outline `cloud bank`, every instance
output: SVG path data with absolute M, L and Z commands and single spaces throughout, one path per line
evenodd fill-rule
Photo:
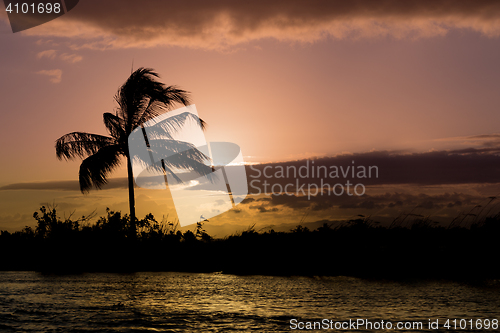
M 0 187 L 0 191 L 13 190 L 37 190 L 60 191 L 80 191 L 79 186 L 78 180 L 67 180 L 65 181 L 55 181 L 35 182 L 15 183 L 6 185 Z M 128 185 L 127 178 L 111 178 L 105 186 L 103 186 L 103 189 L 126 189 Z
M 299 184 L 316 183 L 323 179 L 332 183 L 348 180 L 374 186 L 411 184 L 421 186 L 469 184 L 495 184 L 500 183 L 500 134 L 492 134 L 460 138 L 464 141 L 477 141 L 477 147 L 453 150 L 410 153 L 387 151 L 379 151 L 351 154 L 345 154 L 329 157 L 253 165 L 246 165 L 248 182 L 256 180 L 255 185 L 248 188 L 251 194 L 257 192 L 254 187 L 259 187 L 266 180 L 271 183 L 285 185 L 298 180 Z M 64 190 L 79 191 L 78 180 L 72 181 L 59 181 L 18 183 L 2 186 L 0 190 Z M 111 178 L 103 189 L 127 188 L 127 178 Z M 204 189 L 208 181 L 202 181 L 197 174 L 193 174 L 192 178 L 198 178 L 200 184 L 189 187 L 194 190 Z M 362 178 L 357 174 L 360 166 L 366 167 L 366 177 Z M 356 174 L 353 178 L 350 170 L 343 176 L 342 172 L 355 165 Z M 336 168 L 338 177 L 331 178 L 332 168 Z M 370 178 L 367 170 L 372 166 L 377 166 L 372 171 Z M 307 177 L 302 177 L 306 169 L 310 170 Z M 295 169 L 296 175 L 291 171 L 287 174 L 287 168 Z M 315 175 L 310 171 L 315 168 Z M 323 169 L 318 173 L 318 167 Z M 265 192 L 260 188 L 261 193 Z
M 344 183 L 348 180 L 353 184 L 359 183 L 376 186 L 409 184 L 420 186 L 467 184 L 493 184 L 500 183 L 500 152 L 498 147 L 487 147 L 485 148 L 471 148 L 449 151 L 437 151 L 421 153 L 401 153 L 386 151 L 381 151 L 353 154 L 347 154 L 311 160 L 302 160 L 279 163 L 273 163 L 248 166 L 247 171 L 249 183 L 254 182 L 249 188 L 250 193 L 256 194 L 266 192 L 270 193 L 272 184 L 280 184 L 283 188 L 288 184 L 294 184 L 288 187 L 293 191 L 297 184 L 317 184 L 321 184 L 321 180 L 331 185 L 338 183 Z M 266 180 L 270 184 L 265 192 L 263 185 Z M 362 166 L 365 170 L 365 174 L 359 172 Z
M 500 3 L 496 1 L 409 0 L 405 1 L 385 0 L 324 1 L 320 0 L 231 1 L 223 0 L 216 1 L 190 0 L 175 2 L 157 0 L 153 1 L 113 0 L 108 1 L 84 0 L 69 13 L 56 20 L 27 31 L 29 35 L 70 37 L 74 48 L 110 48 L 149 47 L 171 45 L 211 49 L 222 48 L 251 41 L 271 38 L 282 41 L 311 42 L 326 38 L 340 39 L 351 38 L 367 38 L 389 36 L 396 38 L 414 38 L 446 35 L 452 29 L 464 29 L 477 32 L 490 37 L 500 36 Z

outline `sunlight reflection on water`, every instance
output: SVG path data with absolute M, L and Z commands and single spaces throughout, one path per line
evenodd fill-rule
M 238 331 L 290 331 L 290 319 L 295 318 L 303 321 L 320 320 L 325 318 L 341 321 L 360 318 L 389 321 L 425 321 L 429 319 L 460 318 L 500 318 L 500 288 L 471 286 L 453 282 L 430 282 L 408 283 L 373 281 L 344 277 L 314 278 L 294 277 L 239 276 L 221 274 L 167 273 L 107 274 L 103 273 L 61 276 L 39 274 L 32 272 L 0 272 L 0 332 L 45 332 L 49 331 L 66 332 L 111 332 L 160 331 L 180 332 L 193 331 L 215 332 Z

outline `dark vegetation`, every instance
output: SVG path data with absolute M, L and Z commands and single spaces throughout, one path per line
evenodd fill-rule
M 500 214 L 476 220 L 466 227 L 454 224 L 449 227 L 441 227 L 427 219 L 414 219 L 408 226 L 393 225 L 389 228 L 381 227 L 369 219 L 361 216 L 334 228 L 326 224 L 313 231 L 299 225 L 289 232 L 258 232 L 251 228 L 243 232 L 221 239 L 214 239 L 205 232 L 202 223 L 193 226 L 193 231 L 180 232 L 174 223 L 156 220 L 152 214 L 137 222 L 136 236 L 130 235 L 130 216 L 108 210 L 107 216 L 99 218 L 96 223 L 90 223 L 87 218 L 60 220 L 55 209 L 40 208 L 40 212 L 33 214 L 38 223 L 35 229 L 29 227 L 13 233 L 4 231 L 0 232 L 1 270 L 32 270 L 54 273 L 71 273 L 95 271 L 117 272 L 138 271 L 181 271 L 204 272 L 221 271 L 225 273 L 283 275 L 342 275 L 372 278 L 440 278 L 462 280 L 500 278 L 497 261 L 500 250 Z

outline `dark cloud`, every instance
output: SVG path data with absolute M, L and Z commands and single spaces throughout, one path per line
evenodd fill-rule
M 289 185 L 287 189 L 289 193 L 298 195 L 303 194 L 299 189 L 304 184 L 303 190 L 307 196 L 308 185 L 313 192 L 316 186 L 321 188 L 321 184 L 328 184 L 332 193 L 334 184 L 339 184 L 345 187 L 348 180 L 352 191 L 354 185 L 360 183 L 366 186 L 371 185 L 388 185 L 403 184 L 426 185 L 475 184 L 493 184 L 500 183 L 500 150 L 497 146 L 490 148 L 472 148 L 450 151 L 439 151 L 420 153 L 407 153 L 383 151 L 355 154 L 349 154 L 311 160 L 303 160 L 247 166 L 247 171 L 250 193 L 256 194 L 260 193 L 285 192 L 285 186 Z M 366 174 L 358 174 L 358 170 L 366 170 Z M 338 170 L 338 174 L 331 174 L 331 170 Z M 354 178 L 351 171 L 353 166 L 355 171 Z M 328 186 L 324 185 L 324 190 L 328 192 Z M 371 178 L 368 171 L 372 167 Z M 335 191 L 340 192 L 339 186 Z M 343 175 L 342 170 L 347 172 Z
M 0 191 L 3 190 L 42 190 L 65 191 L 80 191 L 79 182 L 75 180 L 76 181 L 55 181 L 37 182 L 15 183 L 7 185 L 0 187 Z M 127 178 L 111 178 L 105 186 L 103 186 L 103 189 L 124 189 L 128 187 Z
M 290 184 L 287 188 L 288 192 L 300 196 L 297 186 L 302 187 L 307 196 L 308 184 L 314 184 L 310 188 L 314 191 L 316 185 L 320 188 L 321 183 L 330 185 L 330 191 L 326 185 L 323 192 L 324 197 L 333 196 L 333 192 L 339 189 L 331 189 L 336 183 L 345 186 L 349 179 L 351 192 L 354 184 L 361 183 L 366 186 L 377 185 L 398 185 L 402 184 L 423 185 L 482 184 L 493 184 L 500 183 L 500 151 L 498 147 L 492 148 L 472 148 L 450 151 L 440 151 L 421 153 L 406 153 L 385 151 L 342 155 L 311 160 L 303 160 L 246 166 L 250 194 L 264 193 L 264 182 L 267 181 L 267 193 L 271 193 L 272 186 L 277 183 L 275 190 L 284 192 L 286 185 Z M 18 183 L 1 186 L 0 190 L 50 190 L 79 191 L 78 181 L 61 181 Z M 127 188 L 127 178 L 111 178 L 108 183 L 103 189 Z M 207 185 L 208 181 L 199 178 L 201 184 L 190 187 L 191 190 L 208 189 Z M 270 198 L 255 198 L 249 197 L 243 200 L 243 204 L 255 201 L 270 201 Z M 339 170 L 337 179 L 330 177 L 334 166 Z M 358 173 L 360 166 L 367 170 L 365 179 Z M 370 179 L 368 171 L 369 167 L 375 167 Z M 280 170 L 285 170 L 283 176 L 276 173 Z M 355 167 L 355 177 L 352 177 L 352 168 Z M 305 175 L 308 168 L 308 177 L 300 177 Z M 312 171 L 314 167 L 316 171 L 313 176 Z M 318 178 L 318 167 L 321 173 Z M 349 168 L 346 174 L 341 173 Z M 319 188 L 318 195 L 322 193 Z M 396 200 L 393 205 L 398 205 Z
M 455 201 L 457 202 L 449 203 L 448 203 L 447 207 L 449 208 L 456 207 L 460 207 L 462 206 L 462 202 L 460 201 Z
M 354 210 L 358 215 L 359 213 L 371 215 L 383 211 L 397 216 L 401 212 L 411 213 L 417 215 L 429 216 L 444 209 L 450 209 L 450 215 L 454 216 L 465 209 L 476 207 L 482 208 L 489 207 L 487 211 L 490 212 L 489 208 L 494 208 L 496 212 L 500 210 L 500 202 L 496 199 L 486 198 L 482 196 L 463 193 L 444 193 L 432 195 L 423 194 L 399 193 L 395 192 L 376 195 L 352 196 L 335 196 L 321 195 L 309 198 L 306 196 L 271 195 L 268 201 L 260 205 L 253 204 L 248 208 L 265 212 L 281 211 L 284 207 L 298 211 L 309 210 L 313 212 L 319 212 L 323 215 L 345 210 Z M 395 209 L 393 212 L 389 209 Z
M 394 202 L 390 202 L 388 205 L 389 208 L 391 208 L 403 206 L 403 202 L 398 200 L 399 201 Z
M 269 208 L 265 206 L 250 206 L 250 209 L 255 209 L 259 211 L 260 213 L 275 212 L 279 211 L 279 209 L 277 207 Z
M 169 45 L 214 48 L 265 38 L 310 42 L 328 36 L 335 38 L 353 38 L 391 35 L 398 38 L 442 35 L 454 28 L 478 31 L 486 35 L 498 36 L 500 32 L 500 5 L 497 1 L 403 0 L 366 0 L 348 1 L 338 0 L 324 1 L 284 0 L 266 1 L 262 0 L 244 1 L 215 0 L 157 1 L 114 0 L 110 1 L 85 0 L 81 2 L 71 12 L 57 20 L 27 31 L 28 34 L 72 37 L 74 42 L 77 38 L 88 41 L 74 45 L 100 48 Z
M 245 198 L 245 199 L 241 201 L 241 204 L 246 204 L 256 201 L 255 199 L 251 197 L 249 197 Z
M 339 206 L 339 208 L 344 209 L 349 208 L 354 209 L 352 208 L 363 209 L 370 209 L 368 210 L 375 209 L 381 209 L 385 207 L 387 205 L 382 204 L 378 204 L 373 200 L 368 200 L 364 199 L 357 203 L 345 204 Z

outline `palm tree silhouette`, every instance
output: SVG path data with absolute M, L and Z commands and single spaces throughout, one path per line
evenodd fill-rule
M 114 114 L 110 113 L 103 113 L 104 124 L 110 136 L 106 136 L 81 132 L 73 132 L 60 137 L 56 142 L 56 155 L 60 160 L 64 159 L 69 160 L 80 157 L 83 161 L 80 166 L 79 175 L 80 189 L 82 193 L 89 192 L 93 187 L 99 189 L 105 184 L 110 173 L 120 165 L 122 157 L 126 157 L 127 163 L 131 234 L 135 236 L 136 232 L 136 222 L 133 173 L 132 172 L 132 163 L 128 147 L 128 138 L 134 129 L 159 115 L 172 109 L 173 104 L 189 105 L 189 93 L 174 86 L 166 86 L 157 80 L 160 76 L 150 68 L 139 68 L 131 74 L 127 80 L 119 89 L 115 97 L 118 106 Z M 204 130 L 205 123 L 191 113 L 185 112 L 178 115 L 168 118 L 163 127 L 168 135 L 157 137 L 163 144 L 152 146 L 148 144 L 148 149 L 153 150 L 157 148 L 162 152 L 169 151 L 178 153 L 178 147 L 189 148 L 189 152 L 171 160 L 162 160 L 160 165 L 163 171 L 175 176 L 170 168 L 192 169 L 198 173 L 208 175 L 213 169 L 203 164 L 209 158 L 199 151 L 191 144 L 174 140 L 167 132 L 179 129 L 186 120 L 193 117 Z M 159 168 L 157 163 L 153 168 Z

